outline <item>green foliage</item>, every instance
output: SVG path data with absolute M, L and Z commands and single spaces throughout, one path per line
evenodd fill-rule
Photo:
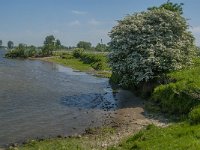
M 195 50 L 197 55 L 200 56 L 200 47 L 196 46 L 196 49 Z
M 78 70 L 88 72 L 100 77 L 104 77 L 107 78 L 111 77 L 111 72 L 107 61 L 107 55 L 104 53 L 100 53 L 86 52 L 82 49 L 79 49 L 77 48 L 72 51 L 74 52 L 68 51 L 54 51 L 53 55 L 56 57 L 48 58 L 47 57 L 47 61 L 55 62 L 72 68 Z
M 53 52 L 54 49 L 55 51 L 55 37 L 53 35 L 49 35 L 51 36 L 48 36 L 45 38 L 44 45 L 42 49 L 42 52 L 43 56 L 51 56 Z
M 192 109 L 192 110 L 189 114 L 189 119 L 192 124 L 199 124 L 200 122 L 200 105 L 196 107 Z
M 118 22 L 118 25 L 113 28 L 110 34 L 111 39 L 110 46 L 112 52 L 110 56 L 110 63 L 114 74 L 118 74 L 121 78 L 119 83 L 125 87 L 130 87 L 134 85 L 138 85 L 140 83 L 149 81 L 162 74 L 170 71 L 182 69 L 186 66 L 191 64 L 194 53 L 194 38 L 192 34 L 188 31 L 188 25 L 185 18 L 184 18 L 178 13 L 174 12 L 162 8 L 150 10 L 146 12 L 136 13 L 132 15 L 127 16 L 122 20 Z
M 54 50 L 55 51 L 57 49 L 61 48 L 61 44 L 60 40 L 57 39 L 57 41 L 53 35 L 49 35 L 51 36 L 48 36 L 45 38 L 44 45 L 42 49 L 42 55 L 45 56 L 52 56 Z
M 90 42 L 81 41 L 77 44 L 77 48 L 83 48 L 85 50 L 90 50 L 92 45 Z
M 186 114 L 195 106 L 200 104 L 200 78 L 199 74 L 200 70 L 200 59 L 196 58 L 194 61 L 194 66 L 190 68 L 187 68 L 183 70 L 173 72 L 168 74 L 169 79 L 175 82 L 171 82 L 167 84 L 156 87 L 152 95 L 152 99 L 159 105 L 162 111 L 165 112 L 172 114 Z
M 55 45 L 56 48 L 59 49 L 62 47 L 61 43 L 59 39 L 57 39 Z
M 109 51 L 109 47 L 105 44 L 98 43 L 96 47 L 95 48 L 96 51 L 103 52 Z
M 9 58 L 24 58 L 31 57 L 35 57 L 37 54 L 36 48 L 33 46 L 28 46 L 24 44 L 19 44 L 15 49 L 11 50 L 7 53 L 6 54 L 5 56 Z
M 54 57 L 46 59 L 51 62 L 54 62 L 62 65 L 67 66 L 74 69 L 81 71 L 87 71 L 92 69 L 91 66 L 91 65 L 83 63 L 83 62 L 78 59 L 77 59 L 73 57 L 71 58 L 72 57 L 68 58 Z M 64 57 L 66 56 L 65 54 Z
M 87 64 L 91 64 L 92 68 L 94 68 L 96 70 L 103 70 L 107 68 L 107 63 L 108 61 L 104 54 L 90 53 L 85 53 L 83 49 L 75 49 L 73 52 L 73 56 L 76 58 L 82 59 L 80 60 Z
M 55 139 L 52 139 L 39 141 L 33 140 L 22 146 L 17 148 L 17 149 L 18 150 L 88 150 L 92 149 L 92 143 L 90 143 L 90 141 L 86 139 L 74 138 L 67 138 L 65 139 L 59 138 Z M 11 148 L 8 150 L 15 150 L 16 148 Z
M 0 42 L 0 47 L 1 47 L 3 43 L 1 39 Z
M 110 150 L 176 150 L 181 150 L 185 149 L 190 150 L 195 150 L 200 149 L 200 140 L 199 142 L 200 134 L 200 125 L 192 126 L 191 126 L 187 123 L 181 123 L 173 125 L 165 128 L 160 128 L 152 125 L 148 126 L 147 129 L 143 130 L 127 139 L 127 140 L 121 143 L 117 146 L 108 148 Z
M 76 58 L 80 58 L 82 55 L 84 51 L 84 49 L 82 48 L 77 48 L 73 50 L 73 56 Z
M 14 43 L 12 41 L 8 41 L 7 45 L 8 47 L 8 49 L 12 49 L 14 47 Z
M 183 14 L 183 10 L 182 6 L 185 5 L 183 3 L 177 4 L 179 3 L 173 3 L 168 0 L 167 2 L 163 4 L 159 7 L 154 7 L 148 8 L 148 10 L 159 9 L 159 8 L 163 8 L 170 11 L 175 12 L 179 12 L 177 13 Z
M 73 59 L 73 57 L 74 59 L 73 54 L 69 53 L 63 53 L 59 55 L 61 56 L 60 57 L 63 59 Z
M 189 82 L 185 81 L 187 82 L 182 81 L 184 82 L 171 83 L 166 85 L 162 85 L 156 88 L 153 93 L 153 98 L 155 102 L 157 102 L 163 112 L 166 112 L 172 114 L 187 114 L 193 106 L 197 105 L 199 103 L 197 98 L 196 97 L 192 95 L 195 89 L 194 86 L 195 86 L 193 83 Z
M 24 53 L 25 56 L 28 57 L 35 57 L 39 54 L 38 51 L 37 51 L 35 46 L 31 46 L 27 47 Z

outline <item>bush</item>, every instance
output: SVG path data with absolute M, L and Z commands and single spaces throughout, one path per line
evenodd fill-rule
M 154 91 L 152 96 L 154 101 L 159 105 L 162 111 L 163 112 L 171 114 L 181 115 L 189 113 L 190 109 L 199 103 L 199 102 L 198 98 L 193 95 L 193 92 L 195 92 L 195 86 L 193 83 L 185 81 L 181 81 L 183 82 L 172 83 L 165 85 L 158 86 Z
M 196 107 L 192 109 L 192 110 L 189 114 L 189 120 L 191 123 L 192 124 L 199 124 L 200 122 L 200 105 Z
M 110 46 L 112 52 L 110 56 L 110 63 L 114 74 L 118 74 L 120 77 L 119 83 L 125 87 L 130 87 L 138 84 L 142 82 L 146 82 L 160 75 L 160 74 L 175 70 L 181 69 L 188 65 L 192 64 L 192 58 L 194 54 L 194 39 L 191 33 L 187 31 L 188 27 L 186 19 L 181 16 L 180 13 L 170 11 L 163 8 L 158 9 L 154 9 L 146 12 L 137 13 L 128 16 L 124 19 L 118 22 L 118 25 L 113 28 L 110 34 L 111 39 Z
M 82 48 L 77 48 L 73 50 L 73 56 L 76 58 L 80 58 L 82 55 L 84 51 L 84 49 Z
M 18 46 L 14 49 L 8 52 L 8 54 L 7 52 L 5 56 L 11 58 L 22 58 L 35 57 L 37 54 L 36 48 L 33 46 L 27 46 L 23 44 L 19 44 L 19 46 Z
M 91 64 L 92 67 L 96 70 L 102 70 L 106 68 L 107 66 L 107 59 L 105 55 L 101 54 L 85 53 L 84 52 L 81 56 L 81 58 L 80 58 L 84 63 Z
M 76 58 L 78 58 L 82 61 L 87 64 L 91 64 L 92 68 L 94 68 L 96 70 L 101 70 L 106 68 L 107 66 L 107 61 L 108 61 L 106 56 L 103 54 L 87 53 L 85 53 L 83 49 L 77 48 L 79 49 L 75 49 L 73 52 L 73 56 Z
M 64 53 L 60 54 L 60 57 L 63 59 L 70 59 L 74 58 L 72 54 L 70 53 Z
M 178 114 L 188 114 L 192 108 L 200 104 L 200 78 L 199 74 L 200 70 L 200 59 L 196 58 L 194 61 L 194 66 L 193 64 L 192 68 L 187 68 L 183 70 L 173 72 L 168 74 L 169 81 L 173 81 L 173 82 L 163 85 L 157 86 L 154 90 L 153 94 L 152 95 L 152 100 L 158 104 L 163 112 Z
M 24 58 L 28 57 L 25 55 L 26 47 L 26 46 L 22 44 L 18 44 L 20 45 L 18 46 L 14 49 L 8 52 L 8 54 L 7 52 L 5 56 L 11 58 Z

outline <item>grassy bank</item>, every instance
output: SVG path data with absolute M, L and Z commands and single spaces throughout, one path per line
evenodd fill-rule
M 200 58 L 196 58 L 194 61 L 194 66 L 189 67 L 183 70 L 172 72 L 167 75 L 168 77 L 169 83 L 156 87 L 152 95 L 152 99 L 155 104 L 159 107 L 162 112 L 170 114 L 182 115 L 186 115 L 190 112 L 192 108 L 200 104 L 200 75 L 199 77 L 200 71 Z
M 84 55 L 85 56 L 81 58 L 79 57 L 75 57 L 72 52 L 55 52 L 53 57 L 41 58 L 42 59 L 50 62 L 54 62 L 68 67 L 72 68 L 76 70 L 82 71 L 93 74 L 97 76 L 109 78 L 111 75 L 111 71 L 109 67 L 108 66 L 107 58 L 106 54 L 98 54 L 85 52 Z M 91 57 L 98 57 L 95 59 L 91 59 Z M 97 67 L 100 63 L 101 67 Z
M 200 125 L 192 125 L 187 122 L 177 123 L 164 128 L 157 127 L 153 125 L 149 125 L 144 129 L 133 135 L 129 137 L 125 137 L 121 142 L 117 144 L 113 144 L 113 147 L 106 143 L 109 141 L 115 141 L 115 138 L 110 138 L 115 136 L 115 130 L 111 128 L 105 128 L 98 133 L 93 134 L 95 135 L 90 134 L 81 136 L 62 138 L 58 138 L 42 140 L 36 141 L 34 140 L 27 142 L 28 143 L 16 148 L 19 150 L 39 150 L 37 149 L 44 150 L 55 150 L 53 149 L 60 150 L 91 150 L 95 149 L 100 150 L 104 149 L 113 150 L 161 150 L 159 149 L 165 150 L 169 150 L 173 149 L 182 150 L 186 149 L 189 150 L 195 150 L 200 149 Z M 15 147 L 11 147 L 8 149 L 13 150 Z
M 178 123 L 165 128 L 160 128 L 153 125 L 149 125 L 146 129 L 141 131 L 125 140 L 117 146 L 113 147 L 110 147 L 109 150 L 160 150 L 170 150 L 174 149 L 179 150 L 195 150 L 200 149 L 200 125 L 191 125 L 188 123 Z
M 109 141 L 111 136 L 115 134 L 115 129 L 113 128 L 105 127 L 101 127 L 103 128 L 99 128 L 89 129 L 87 134 L 86 134 L 82 136 L 80 135 L 72 137 L 60 138 L 49 139 L 41 140 L 32 140 L 23 145 L 18 147 L 14 147 L 10 146 L 9 150 L 15 150 L 13 149 L 22 150 L 84 150 L 101 149 L 105 149 L 106 145 L 105 144 L 104 145 L 105 141 Z
M 130 150 L 134 149 L 139 150 L 139 149 L 152 150 L 167 150 L 176 149 L 181 150 L 186 149 L 193 150 L 200 149 L 200 105 L 200 75 L 200 58 L 196 58 L 194 61 L 194 65 L 189 67 L 182 70 L 172 72 L 167 74 L 166 83 L 161 85 L 157 86 L 154 90 L 151 97 L 151 102 L 153 102 L 154 108 L 159 112 L 167 113 L 171 116 L 175 115 L 180 119 L 186 120 L 185 122 L 179 123 L 175 123 L 168 127 L 164 128 L 160 128 L 153 125 L 148 126 L 145 130 L 142 130 L 138 133 L 128 138 L 123 141 L 117 146 L 110 147 L 109 150 Z
M 187 117 L 189 112 L 196 106 L 200 104 L 199 100 L 200 98 L 200 58 L 196 58 L 194 61 L 194 65 L 182 70 L 177 71 L 173 72 L 167 74 L 167 82 L 163 84 L 156 87 L 151 95 L 151 101 L 157 109 L 157 111 L 169 114 L 170 115 L 175 115 L 180 116 L 184 115 L 187 121 L 180 123 L 175 123 L 169 127 L 163 128 L 157 127 L 153 125 L 149 125 L 146 129 L 142 130 L 136 134 L 134 134 L 128 138 L 126 137 L 117 145 L 112 146 L 108 148 L 110 150 L 116 150 L 147 149 L 152 150 L 185 149 L 200 149 L 200 124 L 198 124 L 200 121 L 200 108 L 195 111 L 191 114 L 189 119 Z M 61 138 L 49 139 L 37 141 L 31 141 L 24 145 L 17 148 L 23 150 L 34 150 L 38 149 L 45 150 L 53 149 L 60 150 L 64 149 L 68 150 L 74 150 L 107 149 L 108 146 L 103 143 L 110 138 L 113 131 L 109 129 L 109 130 L 98 132 L 93 135 L 87 135 L 75 137 L 67 138 Z M 39 58 L 48 61 L 57 63 L 66 66 L 70 67 L 74 69 L 94 74 L 98 76 L 110 77 L 110 70 L 107 65 L 106 56 L 105 54 L 94 54 L 83 52 L 78 51 L 76 56 L 71 52 L 55 52 L 53 57 Z M 196 124 L 192 124 L 192 121 L 190 119 L 192 119 Z

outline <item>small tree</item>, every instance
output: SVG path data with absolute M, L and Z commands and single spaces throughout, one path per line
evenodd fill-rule
M 55 44 L 56 48 L 56 49 L 60 49 L 62 47 L 61 43 L 59 39 L 57 39 Z
M 0 42 L 0 47 L 1 47 L 3 43 L 1 39 Z
M 42 52 L 43 56 L 48 56 L 52 55 L 54 49 L 55 51 L 56 47 L 55 44 L 56 40 L 55 42 L 55 37 L 53 35 L 49 35 L 51 36 L 48 36 L 45 38 L 44 45 L 42 49 Z
M 7 45 L 9 49 L 12 49 L 14 47 L 14 43 L 12 41 L 8 41 Z
M 92 45 L 90 42 L 81 41 L 77 44 L 77 48 L 83 48 L 85 50 L 90 50 Z
M 168 9 L 160 8 L 158 9 L 153 9 L 145 12 L 137 13 L 128 16 L 124 19 L 118 22 L 118 24 L 112 30 L 110 34 L 111 39 L 110 46 L 112 52 L 110 55 L 110 62 L 113 72 L 118 77 L 118 82 L 122 85 L 126 87 L 137 85 L 142 82 L 147 81 L 154 78 L 159 75 L 173 70 L 177 70 L 182 68 L 187 65 L 191 64 L 192 60 L 194 43 L 194 38 L 192 34 L 188 30 L 188 25 L 185 18 L 182 17 L 179 13 L 167 10 Z

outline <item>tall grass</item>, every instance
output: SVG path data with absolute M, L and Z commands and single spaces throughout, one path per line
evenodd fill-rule
M 109 150 L 187 150 L 196 150 L 200 149 L 200 125 L 191 126 L 190 124 L 186 123 L 178 123 L 180 124 L 175 124 L 165 128 L 160 128 L 153 125 L 149 125 L 146 129 L 141 131 L 135 135 L 132 136 L 127 139 L 115 147 L 110 147 Z
M 194 61 L 194 66 L 193 66 L 189 68 L 189 67 L 183 70 L 173 72 L 168 74 L 168 76 L 173 82 L 169 83 L 165 85 L 161 85 L 155 88 L 152 98 L 160 107 L 163 112 L 166 112 L 172 114 L 186 114 L 195 106 L 200 104 L 200 58 L 196 58 Z

